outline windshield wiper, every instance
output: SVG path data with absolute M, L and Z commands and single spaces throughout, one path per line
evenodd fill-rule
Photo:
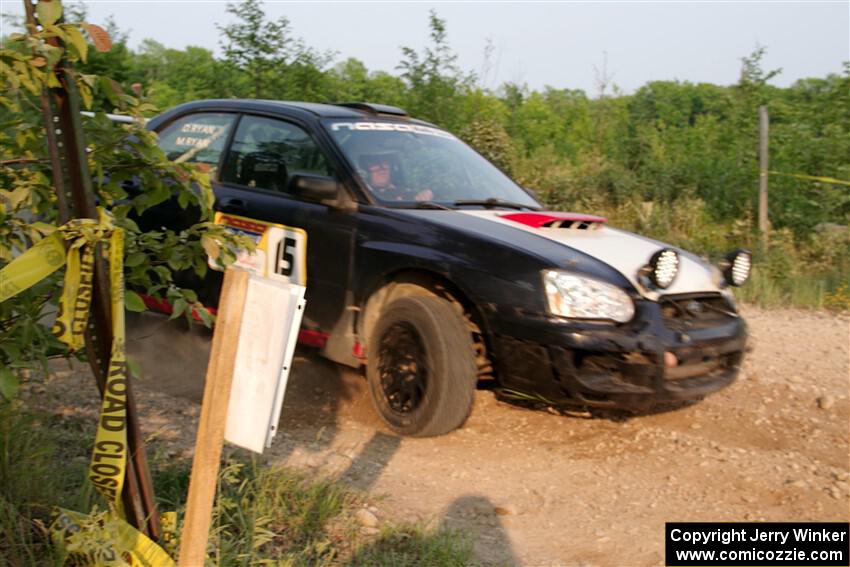
M 494 198 L 489 198 L 482 200 L 476 200 L 468 199 L 455 201 L 453 205 L 457 207 L 464 206 L 482 206 L 489 209 L 499 207 L 518 209 L 540 210 L 539 207 L 532 206 Z
M 419 201 L 414 204 L 410 206 L 405 206 L 404 208 L 426 209 L 449 210 L 454 210 L 454 207 L 432 201 Z

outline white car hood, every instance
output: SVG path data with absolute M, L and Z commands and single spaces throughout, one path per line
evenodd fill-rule
M 653 254 L 668 245 L 628 232 L 612 228 L 604 224 L 604 219 L 589 217 L 570 213 L 545 212 L 521 214 L 503 211 L 464 210 L 458 212 L 495 222 L 538 235 L 589 255 L 609 265 L 626 277 L 643 296 L 656 301 L 661 293 L 643 286 L 637 279 L 638 271 L 647 264 Z M 680 254 L 679 273 L 671 286 L 663 291 L 663 295 L 708 292 L 725 292 L 721 285 L 722 275 L 717 268 L 692 258 L 685 254 Z M 580 222 L 562 224 L 582 225 L 584 228 L 571 228 L 539 226 L 544 220 L 553 218 L 565 220 L 576 218 Z M 522 218 L 531 222 L 520 222 L 515 218 Z

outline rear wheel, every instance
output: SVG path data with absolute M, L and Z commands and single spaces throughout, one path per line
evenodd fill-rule
M 462 425 L 471 410 L 477 378 L 476 351 L 464 317 L 449 301 L 435 296 L 425 295 L 398 298 L 385 307 L 373 329 L 369 342 L 367 372 L 371 395 L 381 418 L 398 434 L 415 436 L 432 436 L 446 433 Z

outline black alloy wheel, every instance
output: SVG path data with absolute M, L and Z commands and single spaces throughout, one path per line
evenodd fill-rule
M 447 433 L 462 425 L 471 410 L 477 379 L 476 351 L 466 320 L 461 311 L 445 299 L 430 295 L 397 298 L 383 309 L 368 341 L 367 379 L 374 404 L 381 418 L 397 434 L 415 436 L 433 436 Z
M 422 340 L 415 328 L 407 322 L 399 322 L 388 328 L 380 340 L 379 353 L 379 371 L 382 390 L 390 409 L 398 414 L 408 414 L 420 406 L 424 398 L 428 382 L 428 369 Z

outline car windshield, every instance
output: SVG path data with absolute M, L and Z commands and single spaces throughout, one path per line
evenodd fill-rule
M 538 209 L 540 205 L 530 195 L 494 166 L 453 135 L 437 128 L 403 122 L 368 120 L 359 121 L 341 120 L 326 120 L 325 126 L 354 169 L 378 201 L 386 204 L 404 206 L 432 206 L 439 207 L 476 206 Z

